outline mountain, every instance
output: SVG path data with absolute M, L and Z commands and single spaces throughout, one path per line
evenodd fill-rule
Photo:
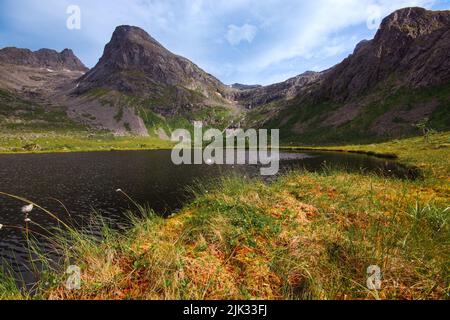
M 106 87 L 118 91 L 141 95 L 151 95 L 150 88 L 154 86 L 161 86 L 176 88 L 180 95 L 190 96 L 190 91 L 194 91 L 208 97 L 212 94 L 214 99 L 219 93 L 225 95 L 227 91 L 226 87 L 218 80 L 188 60 L 172 53 L 166 49 L 146 32 L 138 27 L 126 26 L 119 26 L 113 33 L 111 41 L 106 45 L 103 55 L 97 65 L 80 79 L 77 92 L 81 93 L 99 87 Z
M 97 65 L 79 79 L 74 90 L 69 94 L 79 101 L 76 109 L 78 114 L 84 114 L 89 109 L 93 117 L 109 122 L 107 129 L 117 130 L 111 121 L 112 118 L 120 119 L 123 113 L 134 114 L 138 117 L 142 118 L 146 126 L 159 131 L 158 126 L 170 126 L 167 122 L 172 122 L 174 126 L 181 121 L 185 125 L 194 120 L 202 120 L 210 124 L 229 123 L 235 114 L 239 113 L 232 98 L 231 89 L 187 59 L 174 54 L 166 49 L 146 32 L 138 27 L 128 26 L 118 26 L 114 32 L 110 42 L 106 45 L 104 52 Z M 144 130 L 143 123 L 136 118 L 123 124 L 132 132 L 142 134 Z M 106 119 L 107 110 L 104 105 L 111 106 L 117 110 Z M 138 122 L 139 127 L 135 131 L 133 124 Z
M 338 101 L 345 101 L 360 95 L 395 76 L 400 85 L 411 88 L 417 88 L 444 85 L 450 81 L 450 11 L 440 12 L 434 12 L 419 8 L 408 8 L 395 12 L 383 20 L 380 28 L 373 40 L 361 42 L 350 57 L 332 69 L 328 74 L 318 93 L 318 99 L 330 99 Z
M 75 55 L 70 49 L 66 49 L 61 52 L 49 49 L 41 49 L 34 52 L 27 49 L 22 49 L 11 47 L 0 49 L 0 89 L 7 90 L 23 98 L 45 100 L 54 95 L 59 89 L 83 75 L 88 69 Z
M 274 101 L 270 99 L 264 104 L 249 114 L 248 125 L 281 128 L 285 140 L 326 143 L 329 142 L 364 141 L 393 138 L 416 133 L 415 124 L 427 118 L 431 119 L 429 125 L 437 129 L 449 130 L 450 126 L 450 11 L 430 11 L 420 8 L 406 8 L 397 11 L 385 18 L 373 40 L 361 42 L 350 56 L 334 67 L 316 76 L 293 97 L 276 95 L 279 90 L 274 90 Z M 269 87 L 257 90 L 267 93 L 272 91 Z M 254 100 L 259 94 L 253 94 L 248 97 Z
M 57 131 L 68 133 L 72 130 L 87 130 L 84 127 L 69 117 L 67 106 L 61 104 L 55 97 L 64 88 L 72 83 L 88 70 L 70 49 L 66 49 L 61 52 L 48 49 L 43 49 L 33 52 L 27 49 L 11 48 L 0 49 L 0 132 L 12 133 L 17 132 L 18 136 L 27 132 L 38 133 L 42 132 Z
M 0 108 L 4 115 L 0 121 L 16 121 L 17 115 L 30 115 L 25 106 L 37 105 L 45 110 L 59 110 L 72 121 L 95 130 L 106 130 L 118 135 L 154 135 L 165 137 L 174 129 L 191 127 L 193 121 L 200 120 L 210 126 L 224 128 L 238 122 L 248 128 L 280 128 L 283 141 L 297 143 L 322 143 L 366 142 L 418 134 L 415 124 L 429 118 L 428 126 L 441 130 L 450 130 L 450 11 L 430 11 L 420 8 L 405 8 L 395 12 L 384 19 L 374 38 L 360 42 L 352 54 L 339 64 L 322 72 L 309 71 L 280 83 L 267 86 L 258 86 L 237 84 L 227 86 L 187 59 L 172 53 L 143 30 L 132 26 L 118 26 L 96 66 L 89 71 L 68 48 L 60 53 L 45 48 L 35 52 L 26 49 L 8 48 L 0 50 Z M 19 109 L 11 113 L 8 106 L 17 105 Z
M 197 65 L 186 59 L 170 52 L 143 30 L 137 27 L 127 26 L 118 26 L 114 32 L 111 40 L 106 46 L 102 57 L 95 67 L 79 79 L 76 94 L 82 94 L 100 88 L 105 88 L 127 94 L 155 101 L 160 108 L 170 107 L 169 113 L 173 113 L 173 108 L 191 107 L 193 103 L 207 105 L 213 103 L 226 104 L 230 102 L 225 99 L 229 94 L 229 89 L 216 78 L 200 69 Z M 167 103 L 161 103 L 165 100 L 171 100 Z
M 42 49 L 34 52 L 27 49 L 21 49 L 13 47 L 9 47 L 0 50 L 0 63 L 5 64 L 25 66 L 36 68 L 47 68 L 55 70 L 65 70 L 85 72 L 89 69 L 75 56 L 72 50 L 66 49 L 59 53 L 57 51 L 48 49 Z
M 244 84 L 236 83 L 231 85 L 231 88 L 239 90 L 250 90 L 260 88 L 263 86 L 259 85 L 246 85 Z
M 299 95 L 307 89 L 312 84 L 316 83 L 323 73 L 309 71 L 287 80 L 283 82 L 262 87 L 263 86 L 252 88 L 250 87 L 246 90 L 234 93 L 234 96 L 237 101 L 248 109 L 252 109 L 256 107 L 271 103 L 280 99 L 289 100 Z

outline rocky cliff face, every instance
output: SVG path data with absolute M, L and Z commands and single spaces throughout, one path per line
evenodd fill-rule
M 234 98 L 243 106 L 248 109 L 253 109 L 266 104 L 282 100 L 290 100 L 300 95 L 300 94 L 308 92 L 312 85 L 317 83 L 323 75 L 324 73 L 313 72 L 309 71 L 280 83 L 267 86 L 253 88 L 251 87 L 234 93 Z
M 246 90 L 250 90 L 257 89 L 262 87 L 264 86 L 258 85 L 247 85 L 245 84 L 235 83 L 230 86 L 231 88 L 243 91 Z
M 143 97 L 159 102 L 155 104 L 164 104 L 166 100 L 171 107 L 178 107 L 198 103 L 208 104 L 207 100 L 225 102 L 224 98 L 228 96 L 229 89 L 218 80 L 188 60 L 172 53 L 166 49 L 146 32 L 138 27 L 126 26 L 120 26 L 114 31 L 111 41 L 106 46 L 102 57 L 95 67 L 79 79 L 76 94 L 82 94 L 96 88 L 107 88 L 138 97 Z M 167 107 L 162 105 L 156 107 Z
M 89 69 L 74 55 L 71 49 L 66 49 L 59 53 L 57 51 L 48 49 L 41 49 L 34 52 L 27 49 L 21 49 L 12 47 L 0 49 L 0 63 L 7 64 L 25 66 L 36 68 L 46 68 L 54 70 L 65 70 L 85 72 Z
M 420 8 L 405 8 L 395 12 L 384 19 L 374 39 L 361 42 L 349 57 L 334 67 L 308 80 L 300 81 L 299 90 L 292 91 L 291 99 L 279 94 L 285 83 L 278 88 L 274 88 L 273 94 L 267 95 L 271 90 L 265 89 L 266 95 L 259 95 L 256 90 L 250 97 L 254 102 L 255 97 L 264 97 L 262 108 L 273 98 L 277 109 L 267 113 L 260 125 L 280 127 L 291 140 L 319 141 L 323 142 L 362 139 L 366 140 L 397 137 L 416 133 L 415 124 L 426 118 L 430 118 L 430 124 L 439 129 L 450 129 L 450 11 L 430 11 Z M 251 116 L 255 117 L 256 110 Z
M 316 101 L 323 101 L 329 99 L 336 101 L 346 101 L 361 95 L 391 80 L 394 81 L 388 85 L 405 86 L 411 88 L 437 86 L 447 83 L 450 79 L 450 12 L 428 11 L 421 8 L 407 8 L 395 12 L 383 20 L 379 30 L 373 40 L 360 43 L 351 56 L 330 70 L 319 89 L 315 94 Z

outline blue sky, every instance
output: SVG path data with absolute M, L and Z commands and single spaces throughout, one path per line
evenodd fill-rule
M 124 24 L 135 25 L 143 28 L 170 50 L 188 58 L 226 83 L 268 84 L 284 80 L 308 70 L 320 71 L 328 68 L 339 62 L 352 52 L 358 41 L 373 38 L 381 18 L 400 8 L 410 6 L 420 6 L 432 9 L 450 9 L 450 0 L 235 0 L 33 0 L 0 0 L 0 47 L 13 46 L 35 50 L 42 48 L 62 49 L 71 48 L 88 67 L 94 66 L 102 54 L 104 46 L 110 39 L 115 26 Z M 70 5 L 78 5 L 81 10 L 81 29 L 69 30 L 66 23 L 69 16 L 66 11 Z

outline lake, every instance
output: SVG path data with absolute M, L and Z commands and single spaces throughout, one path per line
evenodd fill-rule
M 127 219 L 124 212 L 134 207 L 130 200 L 116 190 L 121 189 L 139 204 L 147 205 L 156 212 L 165 215 L 180 209 L 189 198 L 188 187 L 198 184 L 207 185 L 219 177 L 232 174 L 253 178 L 259 175 L 259 167 L 252 165 L 221 166 L 215 165 L 189 165 L 177 166 L 171 163 L 171 151 L 140 151 L 42 154 L 0 155 L 0 191 L 19 196 L 34 202 L 56 214 L 63 220 L 75 222 L 80 225 L 87 225 L 94 210 L 106 218 L 114 227 L 121 228 L 126 227 Z M 410 171 L 393 161 L 368 156 L 342 153 L 309 152 L 281 152 L 280 173 L 293 169 L 322 170 L 326 167 L 340 166 L 352 171 L 367 171 L 402 178 L 408 177 Z M 7 264 L 22 276 L 26 283 L 30 283 L 34 277 L 27 268 L 28 251 L 23 229 L 25 223 L 21 208 L 24 204 L 20 201 L 0 196 L 0 223 L 4 226 L 0 231 L 0 255 L 3 265 Z M 46 214 L 35 209 L 30 215 L 31 220 L 44 228 L 56 227 L 56 222 Z M 48 243 L 41 239 L 40 245 L 43 250 L 48 249 Z

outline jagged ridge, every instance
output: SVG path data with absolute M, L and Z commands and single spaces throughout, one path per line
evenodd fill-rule
M 96 66 L 82 77 L 80 79 L 76 93 L 81 94 L 96 88 L 107 88 L 141 97 L 146 97 L 161 102 L 168 91 L 172 94 L 170 106 L 175 107 L 192 104 L 196 102 L 207 104 L 206 99 L 216 101 L 220 97 L 227 97 L 229 89 L 216 78 L 200 69 L 197 65 L 186 59 L 170 52 L 143 30 L 137 27 L 129 26 L 118 26 L 114 32 L 111 41 L 106 45 L 103 55 Z M 192 101 L 194 95 L 199 101 Z
M 34 52 L 27 49 L 21 49 L 13 47 L 9 47 L 0 50 L 0 63 L 27 66 L 37 68 L 48 68 L 56 70 L 61 70 L 65 69 L 73 71 L 79 71 L 86 72 L 88 69 L 75 55 L 71 49 L 65 49 L 59 53 L 57 51 L 49 49 L 41 49 Z

